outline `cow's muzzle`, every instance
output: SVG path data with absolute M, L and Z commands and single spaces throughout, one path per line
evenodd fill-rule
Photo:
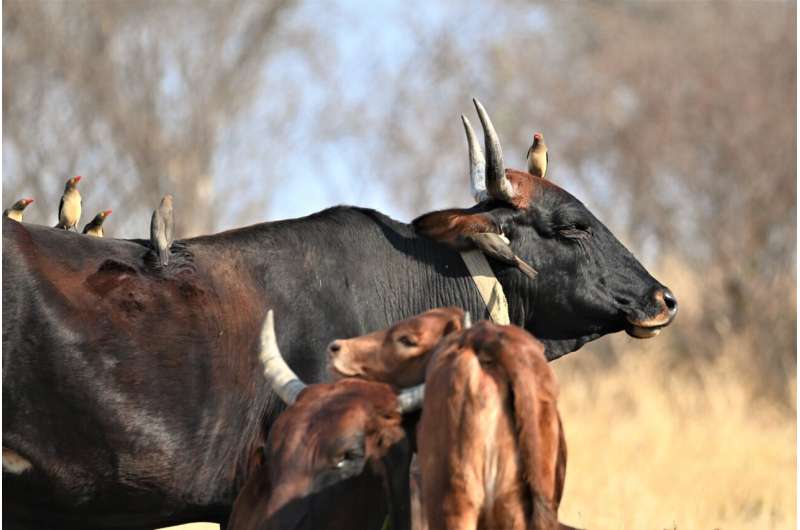
M 677 314 L 678 306 L 677 300 L 668 288 L 664 287 L 660 287 L 654 291 L 653 298 L 656 316 L 642 318 L 631 314 L 627 315 L 627 326 L 625 330 L 628 335 L 637 338 L 644 339 L 653 337 L 659 334 L 662 329 L 670 324 Z

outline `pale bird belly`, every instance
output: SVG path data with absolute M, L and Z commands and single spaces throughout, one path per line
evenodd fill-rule
M 22 212 L 14 210 L 12 210 L 8 212 L 7 217 L 16 221 L 21 222 L 22 222 L 23 216 Z
M 78 221 L 81 214 L 81 205 L 79 200 L 71 199 L 73 200 L 67 199 L 62 208 L 60 221 L 67 226 L 74 226 Z

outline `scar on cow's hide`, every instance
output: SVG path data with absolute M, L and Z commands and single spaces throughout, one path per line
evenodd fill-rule
M 179 286 L 178 289 L 182 296 L 186 298 L 193 298 L 202 295 L 204 291 L 191 283 L 186 281 L 182 281 Z
M 138 274 L 135 268 L 127 264 L 114 260 L 109 259 L 103 262 L 95 273 L 88 276 L 85 281 L 88 287 L 95 293 L 100 296 L 105 295 Z

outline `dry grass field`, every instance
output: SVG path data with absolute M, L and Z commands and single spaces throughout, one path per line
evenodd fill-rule
M 700 378 L 669 374 L 663 353 L 642 352 L 639 357 L 627 356 L 616 370 L 594 380 L 570 373 L 570 363 L 580 362 L 576 357 L 556 363 L 561 380 L 561 407 L 569 450 L 567 483 L 560 515 L 564 522 L 581 527 L 606 530 L 673 529 L 683 530 L 790 529 L 796 528 L 795 416 L 768 403 L 753 404 L 748 383 L 721 366 L 705 371 Z

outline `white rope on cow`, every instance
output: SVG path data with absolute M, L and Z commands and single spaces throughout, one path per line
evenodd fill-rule
M 492 321 L 496 324 L 509 325 L 510 321 L 508 303 L 502 286 L 494 274 L 484 254 L 476 250 L 460 252 L 463 260 L 489 312 Z

